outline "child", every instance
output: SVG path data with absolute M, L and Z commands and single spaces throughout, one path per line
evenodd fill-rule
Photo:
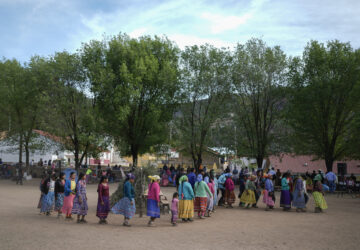
M 171 211 L 172 215 L 171 222 L 173 226 L 177 226 L 178 210 L 178 205 L 179 201 L 178 199 L 179 195 L 176 191 L 173 195 L 172 203 L 171 207 Z

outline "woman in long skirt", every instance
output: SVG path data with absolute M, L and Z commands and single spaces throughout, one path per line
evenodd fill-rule
M 98 194 L 98 200 L 96 216 L 99 218 L 99 224 L 108 224 L 106 220 L 110 209 L 109 192 L 108 177 L 106 176 L 102 176 L 97 190 Z
M 300 177 L 302 176 L 298 176 L 295 182 L 293 194 L 292 206 L 296 207 L 296 211 L 298 212 L 303 211 L 301 212 L 306 212 L 305 207 L 305 198 L 304 194 L 303 179 Z
M 195 198 L 194 211 L 197 212 L 200 219 L 204 219 L 204 216 L 206 212 L 207 204 L 207 195 L 209 195 L 211 199 L 213 198 L 209 188 L 207 184 L 203 181 L 203 178 L 201 174 L 200 173 L 197 177 L 197 181 L 194 186 L 195 192 Z
M 41 210 L 43 198 L 44 197 L 43 188 L 44 183 L 46 179 L 47 179 L 46 174 L 44 174 L 41 179 L 39 188 L 41 193 L 38 204 L 37 208 L 40 209 L 40 216 L 43 212 Z
M 55 184 L 55 208 L 54 210 L 58 212 L 58 218 L 60 218 L 61 217 L 63 204 L 64 198 L 65 177 L 65 175 L 64 173 L 60 173 L 60 175 Z
M 149 223 L 148 221 L 148 226 L 154 226 L 154 222 L 156 218 L 160 218 L 160 187 L 159 183 L 161 178 L 157 175 L 148 177 L 151 179 L 151 183 L 148 186 L 147 208 L 147 214 L 150 218 Z
M 44 182 L 43 187 L 43 191 L 44 195 L 42 201 L 41 212 L 47 213 L 46 214 L 46 215 L 50 215 L 52 210 L 53 210 L 55 199 L 55 195 L 54 193 L 55 189 L 55 185 L 56 175 L 54 174 Z
M 178 195 L 179 193 L 179 208 L 178 210 L 179 218 L 181 218 L 183 222 L 192 221 L 193 221 L 194 213 L 194 198 L 195 198 L 192 186 L 191 185 L 188 181 L 188 176 L 184 175 L 180 177 L 179 182 Z
M 114 214 L 120 214 L 124 216 L 124 221 L 123 226 L 128 226 L 126 227 L 132 226 L 129 224 L 129 220 L 134 216 L 136 211 L 135 202 L 135 194 L 134 190 L 133 185 L 135 178 L 134 174 L 129 173 L 131 174 L 128 174 L 126 179 L 124 183 L 123 192 L 123 197 L 120 201 L 116 203 L 112 209 L 111 209 Z
M 324 211 L 323 210 L 328 208 L 326 201 L 325 202 L 323 191 L 321 182 L 321 178 L 320 176 L 316 176 L 314 179 L 314 186 L 312 195 L 313 195 L 315 203 L 315 213 L 319 213 Z
M 75 180 L 76 176 L 75 172 L 71 172 L 68 180 L 66 180 L 64 190 L 64 199 L 62 211 L 66 216 L 66 219 L 68 219 L 72 220 L 72 213 L 73 203 L 76 192 L 76 182 Z
M 216 177 L 213 168 L 210 172 L 210 182 L 212 182 L 214 186 L 214 194 L 213 201 L 214 199 L 213 206 L 213 212 L 215 212 L 215 207 L 217 204 L 218 194 L 217 196 L 218 188 L 218 181 Z
M 72 213 L 77 215 L 77 223 L 87 223 L 86 219 L 85 221 L 85 216 L 87 215 L 88 207 L 87 203 L 86 186 L 86 177 L 82 172 L 81 174 L 80 172 L 78 181 L 76 185 L 76 195 L 74 199 L 74 204 L 72 209 Z
M 210 217 L 213 210 L 214 203 L 214 199 L 213 199 L 215 191 L 214 189 L 214 185 L 210 180 L 208 176 L 207 175 L 204 179 L 204 181 L 208 186 L 212 195 L 212 198 L 208 193 L 207 196 L 207 213 L 206 217 Z
M 253 204 L 257 204 L 256 203 L 255 193 L 256 187 L 254 182 L 256 178 L 256 176 L 252 175 L 249 180 L 248 178 L 245 184 L 245 190 L 241 196 L 240 200 L 241 202 L 240 204 L 245 207 L 249 209 Z
M 227 204 L 228 208 L 233 208 L 232 204 L 235 202 L 235 198 L 234 189 L 235 188 L 234 183 L 232 179 L 232 174 L 228 172 L 227 177 L 225 184 L 225 200 Z
M 290 174 L 286 172 L 281 181 L 281 192 L 280 203 L 280 207 L 283 207 L 284 212 L 285 211 L 289 211 L 291 208 L 291 196 L 290 191 L 289 180 L 288 178 Z
M 266 179 L 265 184 L 265 188 L 263 192 L 263 201 L 266 205 L 266 211 L 269 211 L 269 209 L 273 209 L 274 207 L 275 200 L 274 189 L 272 178 L 272 175 L 270 174 L 266 175 L 265 176 Z

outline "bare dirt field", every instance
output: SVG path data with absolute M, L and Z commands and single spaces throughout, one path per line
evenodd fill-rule
M 110 214 L 108 219 L 109 225 L 99 225 L 95 215 L 96 211 L 97 198 L 96 185 L 88 185 L 88 191 L 89 212 L 87 218 L 89 224 L 78 224 L 73 221 L 69 222 L 59 219 L 54 215 L 49 216 L 39 215 L 39 211 L 36 207 L 40 195 L 38 186 L 39 180 L 25 182 L 23 186 L 18 186 L 13 182 L 6 180 L 0 180 L 0 249 L 94 249 L 239 249 L 358 249 L 360 242 L 360 199 L 353 199 L 348 196 L 341 198 L 331 195 L 325 196 L 330 208 L 323 214 L 313 214 L 313 198 L 308 202 L 308 213 L 284 212 L 279 208 L 279 196 L 277 199 L 275 211 L 264 212 L 264 204 L 259 200 L 259 209 L 252 209 L 248 210 L 237 207 L 232 209 L 218 208 L 213 216 L 204 220 L 195 219 L 193 223 L 181 223 L 176 227 L 171 226 L 169 214 L 163 215 L 156 222 L 156 227 L 150 228 L 146 226 L 148 218 L 137 216 L 131 220 L 132 228 L 126 228 L 122 226 L 123 218 L 119 215 Z M 161 188 L 169 199 L 175 188 Z M 110 193 L 115 191 L 117 184 L 111 184 Z

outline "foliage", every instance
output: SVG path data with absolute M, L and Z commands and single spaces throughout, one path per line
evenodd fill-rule
M 254 39 L 248 41 L 245 45 L 238 44 L 235 51 L 232 72 L 233 86 L 236 97 L 234 110 L 235 115 L 235 119 L 236 148 L 239 155 L 257 158 L 258 167 L 262 166 L 263 159 L 270 153 L 270 146 L 281 136 L 275 132 L 281 132 L 281 112 L 284 106 L 285 93 L 284 88 L 286 77 L 287 61 L 286 56 L 282 50 L 277 46 L 270 48 L 262 40 Z
M 229 73 L 231 62 L 230 52 L 226 49 L 219 49 L 209 45 L 188 47 L 181 53 L 181 71 L 182 101 L 175 119 L 176 128 L 174 141 L 176 139 L 178 144 L 182 145 L 182 149 L 192 157 L 195 167 L 198 168 L 202 162 L 202 155 L 204 151 L 209 145 L 209 132 L 211 127 L 217 120 L 223 111 L 222 107 L 229 93 L 229 88 L 230 84 Z
M 66 52 L 61 52 L 54 55 L 51 59 L 51 65 L 53 81 L 52 84 L 52 90 L 49 94 L 50 98 L 48 104 L 50 116 L 48 118 L 49 127 L 48 129 L 61 138 L 65 149 L 74 153 L 76 170 L 78 169 L 86 155 L 95 156 L 106 147 L 106 138 L 102 137 L 100 127 L 101 121 L 97 118 L 97 114 L 95 106 L 95 100 L 89 96 L 89 90 L 87 85 L 87 81 L 84 69 L 79 55 Z
M 171 120 L 178 90 L 177 77 L 178 49 L 167 39 L 144 37 L 133 39 L 121 34 L 106 41 L 93 41 L 83 46 L 83 61 L 86 66 L 91 85 L 91 89 L 101 110 L 101 114 L 106 123 L 106 131 L 111 136 L 122 153 L 133 157 L 133 165 L 137 165 L 137 155 L 147 152 L 154 145 L 160 144 L 167 139 L 167 123 Z
M 300 153 L 311 154 L 321 159 L 324 159 L 328 170 L 332 170 L 333 162 L 344 158 L 352 154 L 355 138 L 358 133 L 359 127 L 353 125 L 360 112 L 360 55 L 359 51 L 354 51 L 350 44 L 337 41 L 328 42 L 326 45 L 312 40 L 306 47 L 302 58 L 293 58 L 290 70 L 290 80 L 293 88 L 288 116 L 289 121 L 294 131 L 294 147 L 295 151 Z

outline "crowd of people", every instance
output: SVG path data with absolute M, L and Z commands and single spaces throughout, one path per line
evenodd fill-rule
M 218 206 L 223 206 L 230 209 L 234 207 L 235 200 L 235 184 L 230 169 L 226 169 L 218 178 L 213 170 L 208 172 L 204 169 L 197 172 L 192 168 L 186 172 L 181 168 L 173 178 L 177 188 L 173 195 L 171 203 L 171 224 L 176 226 L 179 219 L 183 222 L 192 222 L 195 215 L 200 219 L 209 218 Z M 58 217 L 65 216 L 65 220 L 72 220 L 75 214 L 77 223 L 86 223 L 86 218 L 88 211 L 86 174 L 80 173 L 76 181 L 76 172 L 71 172 L 67 180 L 63 172 L 57 177 L 53 172 L 50 176 L 42 178 L 40 185 L 41 195 L 39 202 L 40 213 L 48 215 L 55 211 Z M 315 212 L 319 213 L 328 208 L 324 198 L 323 185 L 324 175 L 320 172 L 312 178 L 311 175 L 298 175 L 294 176 L 287 172 L 282 174 L 280 182 L 281 192 L 279 206 L 285 211 L 290 211 L 292 207 L 298 212 L 306 212 L 306 206 L 309 199 L 309 192 L 311 192 L 315 202 Z M 239 175 L 239 206 L 246 209 L 257 208 L 259 199 L 262 194 L 266 212 L 272 210 L 276 207 L 275 189 L 276 179 L 276 172 L 271 169 L 265 173 L 261 170 L 254 172 L 244 172 Z M 99 224 L 107 224 L 107 218 L 109 213 L 124 215 L 123 226 L 131 226 L 130 221 L 136 212 L 134 183 L 135 177 L 132 173 L 128 173 L 123 185 L 123 196 L 114 206 L 110 206 L 108 175 L 102 175 L 97 189 L 98 198 L 96 215 L 99 219 Z M 147 216 L 149 217 L 148 226 L 154 226 L 156 219 L 160 217 L 161 195 L 161 183 L 163 179 L 158 175 L 149 176 L 149 181 L 147 193 Z M 309 182 L 311 178 L 311 189 Z

